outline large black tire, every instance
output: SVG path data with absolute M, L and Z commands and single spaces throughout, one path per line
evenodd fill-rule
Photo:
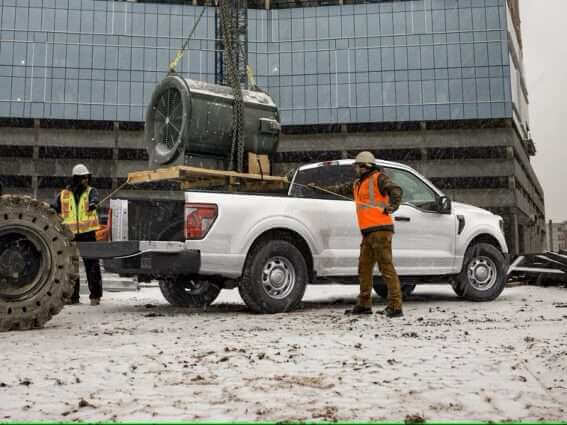
M 280 240 L 271 240 L 252 249 L 246 263 L 244 273 L 239 286 L 240 295 L 248 307 L 256 313 L 277 313 L 289 311 L 295 309 L 301 301 L 305 292 L 308 281 L 308 272 L 306 262 L 302 254 L 297 247 L 288 241 Z
M 205 307 L 211 304 L 218 296 L 222 288 L 215 282 L 208 280 L 197 280 L 184 276 L 177 276 L 159 280 L 160 289 L 165 299 L 172 305 L 182 307 Z
M 456 276 L 453 288 L 457 295 L 461 296 L 470 301 L 490 301 L 496 299 L 504 289 L 506 281 L 506 260 L 500 251 L 492 245 L 484 243 L 478 243 L 469 247 L 465 254 L 462 270 L 460 274 Z
M 49 205 L 26 196 L 17 196 L 5 195 L 0 198 L 0 331 L 22 330 L 42 327 L 53 316 L 59 313 L 72 293 L 75 282 L 79 275 L 78 268 L 79 251 L 72 239 L 72 233 L 62 225 L 62 221 Z
M 387 300 L 388 291 L 387 286 L 379 279 L 375 279 L 373 283 L 373 288 L 376 294 L 382 298 Z M 414 284 L 401 284 L 402 298 L 405 299 L 409 298 L 415 289 L 416 285 Z

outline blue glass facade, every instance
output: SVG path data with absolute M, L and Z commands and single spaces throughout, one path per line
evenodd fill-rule
M 258 83 L 273 96 L 280 108 L 283 125 L 493 118 L 513 117 L 506 6 L 505 0 L 401 0 L 365 4 L 270 10 L 249 10 L 249 61 L 255 71 Z M 88 0 L 0 0 L 0 117 L 133 121 L 142 121 L 145 107 L 155 85 L 166 73 L 167 65 L 191 29 L 202 8 L 194 6 Z M 190 78 L 214 82 L 214 9 L 207 8 L 178 71 Z

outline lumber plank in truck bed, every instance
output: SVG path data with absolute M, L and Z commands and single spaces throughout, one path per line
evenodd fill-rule
M 216 180 L 214 184 L 222 183 L 237 184 L 240 180 L 247 181 L 254 181 L 263 184 L 268 184 L 272 183 L 280 185 L 288 184 L 286 177 L 247 173 L 240 173 L 232 171 L 217 170 L 183 165 L 153 170 L 132 172 L 128 174 L 128 180 L 130 184 L 134 184 L 154 182 L 168 180 L 173 180 L 183 182 L 186 189 L 193 181 L 201 186 L 205 180 Z

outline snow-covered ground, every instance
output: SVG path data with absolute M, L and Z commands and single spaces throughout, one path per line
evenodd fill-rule
M 559 288 L 519 287 L 506 289 L 497 301 L 486 303 L 473 303 L 459 300 L 448 286 L 421 286 L 405 305 L 406 318 L 389 320 L 377 315 L 362 317 L 344 316 L 344 309 L 355 301 L 357 286 L 310 286 L 301 310 L 279 315 L 250 315 L 235 291 L 225 291 L 208 311 L 189 311 L 167 305 L 157 288 L 146 288 L 134 293 L 106 293 L 101 306 L 80 305 L 67 307 L 42 330 L 0 334 L 0 420 L 8 420 L 290 420 L 401 420 L 415 414 L 428 420 L 506 420 L 567 420 L 567 290 Z M 384 303 L 377 298 L 374 303 L 381 307 Z

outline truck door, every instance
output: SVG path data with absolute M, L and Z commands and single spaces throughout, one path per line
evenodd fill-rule
M 358 259 L 361 239 L 361 235 L 356 222 L 356 213 L 351 188 L 355 173 L 351 165 L 341 165 L 336 161 L 330 161 L 313 168 L 303 169 L 296 177 L 297 186 L 292 187 L 291 196 L 310 198 L 310 202 L 305 204 L 296 214 L 302 214 L 305 223 L 311 223 L 319 235 L 323 249 L 318 258 L 321 269 L 321 275 L 330 276 L 356 276 L 358 272 Z M 313 183 L 322 188 L 332 191 L 336 191 L 338 186 L 344 185 L 343 197 L 317 189 L 306 187 L 308 183 Z
M 393 252 L 394 262 L 399 274 L 412 275 L 444 274 L 452 272 L 454 262 L 457 221 L 454 214 L 442 214 L 437 211 L 437 195 L 423 180 L 416 175 L 408 171 L 394 168 L 385 168 L 384 172 L 391 177 L 393 181 L 401 187 L 403 191 L 402 203 L 399 209 L 393 214 L 395 230 L 393 241 Z

